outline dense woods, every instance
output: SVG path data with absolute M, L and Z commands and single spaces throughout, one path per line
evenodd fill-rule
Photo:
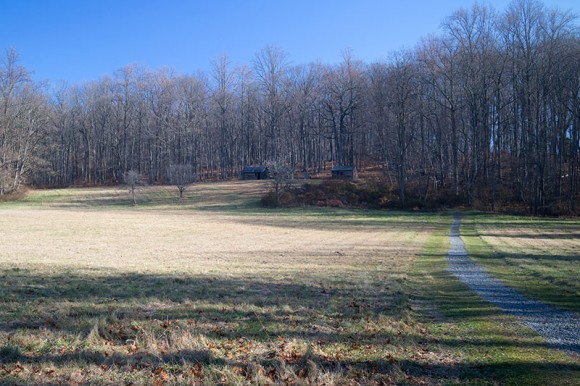
M 425 200 L 429 195 L 444 194 L 478 208 L 492 210 L 515 205 L 534 214 L 578 213 L 580 191 L 580 36 L 576 17 L 569 12 L 548 9 L 535 0 L 516 0 L 502 13 L 480 5 L 457 11 L 443 22 L 440 32 L 419 42 L 415 49 L 395 53 L 385 62 L 365 64 L 346 51 L 340 64 L 292 64 L 285 51 L 269 45 L 255 55 L 254 62 L 234 68 L 225 56 L 214 59 L 212 72 L 184 76 L 167 69 L 151 70 L 130 65 L 94 82 L 53 88 L 50 92 L 31 80 L 30 71 L 19 65 L 16 50 L 7 50 L 0 66 L 0 196 L 15 191 L 24 183 L 45 187 L 120 183 L 128 171 L 140 172 L 150 183 L 237 178 L 243 166 L 270 162 L 287 165 L 302 173 L 317 174 L 330 165 L 356 165 L 359 170 L 378 165 L 383 176 L 397 191 L 399 201 L 404 202 L 410 194 Z

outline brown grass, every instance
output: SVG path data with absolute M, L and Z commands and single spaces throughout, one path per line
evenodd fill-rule
M 178 203 L 176 190 L 164 187 L 143 188 L 137 195 L 138 207 L 131 207 L 127 192 L 116 189 L 79 189 L 33 192 L 24 203 L 0 206 L 2 245 L 0 252 L 0 274 L 3 285 L 0 295 L 0 380 L 7 383 L 180 384 L 184 383 L 225 384 L 311 383 L 320 384 L 422 382 L 446 376 L 423 366 L 449 360 L 449 355 L 432 352 L 422 341 L 428 334 L 410 311 L 408 273 L 434 227 L 429 218 L 416 215 L 392 215 L 328 209 L 267 211 L 255 206 L 264 183 L 200 184 L 188 190 L 185 203 Z

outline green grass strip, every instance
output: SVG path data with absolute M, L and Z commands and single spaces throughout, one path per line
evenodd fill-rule
M 489 273 L 529 298 L 542 301 L 558 308 L 580 313 L 580 289 L 578 263 L 580 263 L 580 250 L 576 253 L 561 247 L 548 250 L 536 247 L 544 238 L 557 237 L 565 240 L 580 228 L 580 222 L 573 220 L 530 218 L 474 213 L 464 217 L 462 223 L 461 232 L 467 251 L 473 260 L 487 269 Z M 481 237 L 490 234 L 501 236 L 506 228 L 516 233 L 504 238 L 509 242 L 515 239 L 529 240 L 529 245 L 519 246 L 513 243 L 507 246 L 494 246 Z
M 580 361 L 564 352 L 547 347 L 539 336 L 512 317 L 504 314 L 496 307 L 477 296 L 447 270 L 447 255 L 449 248 L 448 228 L 435 232 L 425 247 L 423 255 L 416 263 L 413 274 L 413 283 L 416 293 L 415 306 L 431 337 L 428 343 L 432 351 L 444 353 L 439 357 L 449 357 L 447 363 L 434 364 L 433 371 L 437 371 L 450 384 L 500 384 L 545 385 L 549 384 L 570 385 L 580 384 Z

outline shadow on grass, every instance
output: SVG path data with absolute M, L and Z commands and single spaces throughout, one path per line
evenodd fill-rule
M 148 275 L 88 276 L 68 274 L 44 276 L 25 270 L 12 269 L 0 272 L 3 282 L 0 298 L 0 328 L 6 334 L 23 333 L 33 335 L 44 331 L 88 338 L 92 330 L 98 329 L 99 336 L 122 350 L 131 341 L 139 339 L 140 330 L 146 324 L 152 333 L 167 338 L 186 330 L 203 335 L 210 339 L 230 341 L 240 339 L 277 345 L 281 336 L 284 340 L 301 339 L 311 346 L 335 344 L 346 345 L 375 345 L 388 350 L 415 350 L 415 344 L 450 348 L 477 347 L 487 350 L 517 349 L 524 350 L 543 348 L 543 344 L 530 340 L 513 340 L 506 336 L 498 338 L 471 336 L 462 338 L 437 339 L 395 327 L 375 330 L 363 328 L 349 329 L 349 325 L 372 326 L 378 324 L 381 317 L 399 321 L 407 311 L 407 295 L 401 292 L 352 282 L 333 288 L 316 284 L 275 283 L 252 278 L 217 278 L 210 276 L 174 276 Z M 449 379 L 455 382 L 486 382 L 490 376 L 504 379 L 506 372 L 524 373 L 539 370 L 548 373 L 580 371 L 580 365 L 554 361 L 544 364 L 532 361 L 511 361 L 505 362 L 465 361 L 446 364 L 410 355 L 377 359 L 333 358 L 300 352 L 295 361 L 287 363 L 297 374 L 301 372 L 307 376 L 309 365 L 334 374 L 358 374 L 363 380 L 375 374 L 388 375 L 402 370 L 410 377 L 408 383 L 420 383 L 419 379 Z M 145 350 L 126 354 L 118 350 L 110 353 L 82 346 L 74 351 L 59 353 L 56 346 L 49 351 L 26 351 L 8 341 L 0 350 L 1 362 L 12 366 L 19 362 L 62 365 L 94 364 L 100 366 L 114 366 L 122 371 L 133 369 L 150 369 L 167 364 L 223 367 L 260 365 L 275 372 L 281 368 L 279 363 L 286 359 L 264 353 L 256 356 L 252 363 L 215 355 L 207 349 L 176 350 L 167 353 L 153 354 Z M 471 296 L 465 297 L 464 288 L 449 286 L 435 297 L 449 317 L 459 321 L 488 320 L 499 316 L 499 310 L 484 307 Z M 434 273 L 444 280 L 444 271 Z
M 137 202 L 137 207 L 160 207 L 191 208 L 196 206 L 226 210 L 231 210 L 237 207 L 245 208 L 259 206 L 261 196 L 270 186 L 246 181 L 229 181 L 227 182 L 212 182 L 198 183 L 188 186 L 184 193 L 184 197 L 180 201 L 177 187 L 169 185 L 150 185 L 137 188 L 135 197 Z M 120 185 L 118 186 L 71 189 L 36 191 L 21 201 L 22 204 L 37 204 L 60 208 L 80 207 L 85 208 L 114 207 L 133 207 L 132 196 L 128 187 Z
M 410 359 L 398 360 L 394 358 L 375 360 L 356 360 L 330 359 L 309 353 L 293 362 L 281 364 L 285 361 L 281 358 L 263 359 L 254 364 L 243 361 L 227 360 L 215 357 L 208 350 L 184 350 L 169 354 L 153 355 L 142 352 L 131 354 L 114 353 L 109 356 L 97 351 L 84 350 L 56 355 L 52 354 L 22 355 L 17 348 L 0 348 L 0 354 L 4 354 L 0 362 L 5 364 L 26 363 L 40 363 L 61 366 L 96 365 L 103 369 L 115 368 L 125 371 L 135 371 L 144 370 L 151 371 L 171 365 L 195 365 L 223 367 L 235 367 L 250 379 L 252 370 L 256 365 L 261 366 L 273 381 L 281 381 L 281 372 L 284 367 L 292 368 L 294 373 L 307 380 L 311 373 L 319 371 L 344 375 L 345 373 L 356 374 L 362 379 L 368 379 L 377 374 L 387 375 L 401 370 L 406 374 L 404 384 L 425 384 L 426 380 L 436 381 L 437 384 L 448 382 L 459 383 L 495 384 L 494 379 L 502 379 L 509 382 L 511 377 L 517 384 L 518 374 L 529 373 L 548 375 L 556 373 L 561 374 L 568 373 L 570 378 L 580 370 L 580 365 L 561 362 L 552 362 L 548 364 L 541 361 L 499 361 L 493 364 L 479 363 L 461 363 L 455 362 L 446 364 L 432 363 L 419 359 Z M 538 379 L 536 384 L 543 384 L 546 379 Z
M 478 237 L 467 237 L 466 242 L 470 258 L 485 269 L 492 275 L 501 280 L 507 285 L 520 292 L 529 298 L 545 302 L 559 308 L 576 312 L 580 312 L 580 287 L 577 279 L 578 273 L 577 266 L 580 261 L 580 255 L 572 253 L 569 249 L 560 253 L 556 250 L 554 254 L 540 253 L 517 253 L 494 250 L 491 246 Z
M 345 281 L 338 282 L 335 287 L 284 282 L 279 283 L 243 278 L 218 278 L 211 276 L 157 275 L 85 276 L 70 274 L 46 276 L 37 275 L 27 270 L 13 269 L 0 272 L 4 284 L 0 297 L 0 330 L 37 329 L 59 330 L 87 334 L 91 326 L 86 324 L 87 320 L 114 316 L 116 320 L 189 320 L 196 324 L 222 322 L 237 325 L 236 330 L 216 329 L 208 332 L 215 335 L 248 336 L 262 341 L 281 335 L 338 341 L 347 338 L 347 334 L 335 334 L 311 328 L 321 318 L 321 323 L 332 321 L 329 331 L 336 329 L 335 320 L 361 321 L 365 318 L 398 317 L 405 307 L 407 295 L 397 290 Z M 136 333 L 128 330 L 119 333 L 117 339 L 121 341 L 131 338 Z M 389 339 L 388 333 L 382 338 Z
M 511 234 L 495 232 L 491 232 L 483 230 L 478 232 L 479 237 L 495 237 L 506 238 L 529 239 L 539 239 L 562 240 L 577 240 L 579 236 L 578 233 L 580 230 L 580 225 L 577 229 L 571 229 L 570 233 L 559 232 L 543 233 L 532 233 L 528 234 L 524 233 Z
M 404 231 L 412 228 L 421 231 L 430 231 L 440 226 L 441 217 L 447 215 L 443 213 L 429 213 L 380 210 L 357 209 L 322 207 L 266 208 L 248 202 L 247 205 L 235 207 L 229 206 L 199 206 L 197 209 L 203 212 L 209 212 L 227 216 L 230 221 L 245 225 L 260 226 L 282 229 L 333 230 L 344 228 L 351 232 L 368 232 L 369 228 L 382 227 L 386 230 Z
M 293 216 L 300 214 L 337 218 L 347 216 L 363 216 L 369 219 L 381 219 L 393 215 L 400 217 L 399 222 L 403 223 L 412 222 L 432 221 L 435 213 L 412 212 L 381 210 L 356 209 L 310 206 L 283 208 L 266 208 L 261 205 L 261 196 L 271 188 L 268 184 L 255 184 L 245 181 L 231 181 L 227 183 L 205 183 L 192 185 L 186 192 L 183 200 L 179 200 L 176 188 L 171 186 L 149 186 L 140 188 L 136 195 L 137 203 L 136 208 L 144 208 L 179 209 L 224 214 L 233 216 L 242 215 L 252 215 L 273 214 L 281 216 Z M 45 204 L 51 207 L 60 208 L 133 208 L 131 194 L 122 187 L 82 189 L 76 192 L 52 196 L 39 194 L 21 202 L 23 204 Z
M 527 260 L 544 261 L 547 263 L 556 261 L 569 262 L 576 263 L 576 262 L 580 263 L 580 255 L 562 255 L 540 254 L 533 254 L 529 253 L 523 254 L 505 252 L 485 253 L 472 253 L 469 255 L 477 259 L 486 260 L 503 260 L 507 259 L 512 260 Z
M 60 354 L 44 354 L 26 355 L 22 354 L 19 348 L 14 346 L 6 346 L 0 349 L 0 363 L 13 363 L 30 361 L 37 363 L 44 363 L 57 365 L 86 364 L 92 364 L 110 366 L 132 366 L 138 369 L 155 367 L 165 364 L 182 364 L 185 362 L 191 364 L 205 364 L 224 365 L 227 363 L 222 359 L 216 358 L 207 350 L 181 350 L 167 354 L 153 355 L 149 353 L 141 352 L 137 352 L 133 355 L 128 355 L 117 353 L 108 354 L 103 352 L 87 350 L 82 350 L 71 352 L 67 352 Z
M 160 346 L 186 333 L 191 344 L 204 346 L 198 339 L 200 335 L 217 345 L 239 340 L 262 343 L 266 347 L 278 347 L 295 340 L 311 345 L 402 345 L 401 341 L 409 338 L 398 328 L 367 329 L 363 326 L 377 326 L 385 318 L 399 319 L 406 309 L 406 295 L 399 291 L 342 282 L 339 287 L 293 283 L 273 283 L 256 279 L 146 275 L 101 276 L 61 275 L 42 276 L 27 270 L 13 269 L 0 272 L 4 285 L 0 294 L 0 333 L 4 344 L 0 349 L 0 363 L 14 366 L 19 363 L 44 364 L 68 367 L 89 365 L 114 366 L 121 371 L 149 369 L 168 364 L 219 367 L 239 367 L 262 366 L 267 373 L 279 371 L 287 366 L 296 368 L 296 373 L 308 364 L 302 351 L 292 358 L 282 357 L 282 350 L 258 353 L 251 359 L 240 363 L 236 358 L 230 359 L 226 353 L 216 354 L 207 349 L 177 350 L 159 354 L 150 352 L 149 346 L 142 346 L 132 353 L 127 353 L 128 342 L 145 342 L 152 338 Z M 349 362 L 340 359 L 332 360 L 311 355 L 318 368 L 331 372 L 364 371 L 390 372 L 393 365 L 387 361 Z M 25 349 L 9 337 L 16 335 L 44 340 L 47 334 L 58 340 L 67 336 L 76 341 L 74 351 L 59 352 L 63 344 L 52 343 L 40 350 Z M 101 343 L 85 343 L 96 339 Z
M 426 373 L 439 380 L 449 379 L 462 384 L 498 384 L 496 380 L 500 380 L 500 384 L 523 384 L 519 380 L 521 374 L 538 374 L 540 376 L 534 380 L 526 382 L 525 384 L 534 384 L 538 385 L 553 384 L 573 384 L 566 382 L 566 379 L 573 379 L 575 374 L 580 370 L 580 365 L 563 362 L 555 362 L 547 363 L 541 360 L 531 361 L 511 361 L 498 361 L 494 363 L 476 362 L 469 363 L 441 364 L 427 364 L 422 362 L 412 361 L 402 361 L 400 364 L 401 368 L 408 374 L 418 376 Z M 554 374 L 559 374 L 563 377 L 554 383 Z
M 478 226 L 478 233 L 483 236 L 488 236 L 524 238 L 529 238 L 566 239 L 575 238 L 574 233 L 580 232 L 580 220 L 576 219 L 547 218 L 537 217 L 525 217 L 483 213 L 477 213 L 469 212 L 462 226 L 467 225 L 470 227 L 474 226 Z M 522 233 L 512 234 L 501 233 L 502 230 L 518 230 Z
M 434 238 L 416 267 L 417 308 L 426 322 L 431 326 L 432 335 L 425 340 L 427 347 L 438 347 L 447 352 L 460 353 L 461 361 L 450 366 L 437 364 L 427 364 L 428 368 L 443 375 L 447 370 L 458 377 L 460 383 L 509 384 L 550 384 L 557 378 L 559 384 L 576 384 L 579 379 L 580 364 L 572 346 L 560 347 L 557 351 L 529 329 L 521 324 L 518 319 L 505 314 L 496 307 L 481 298 L 453 276 L 448 270 L 447 263 L 448 245 L 445 238 Z M 417 372 L 426 371 L 412 361 L 400 365 L 410 374 Z

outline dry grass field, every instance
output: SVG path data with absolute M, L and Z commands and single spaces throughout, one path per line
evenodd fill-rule
M 412 265 L 433 227 L 419 216 L 405 217 L 369 216 L 360 212 L 315 210 L 265 211 L 257 206 L 258 195 L 265 187 L 259 183 L 201 184 L 190 190 L 184 202 L 177 202 L 175 191 L 168 187 L 149 187 L 138 193 L 138 207 L 131 207 L 126 191 L 111 189 L 78 189 L 32 192 L 24 202 L 1 207 L 2 248 L 0 255 L 2 285 L 0 320 L 0 341 L 5 359 L 0 376 L 11 382 L 34 383 L 207 383 L 281 383 L 304 382 L 333 384 L 350 382 L 386 383 L 407 378 L 397 359 L 409 357 L 406 351 L 416 351 L 423 328 L 410 314 L 407 282 Z
M 496 367 L 496 350 L 513 354 L 524 362 L 515 379 L 545 360 L 548 366 L 539 369 L 572 385 L 577 376 L 578 360 L 548 349 L 534 349 L 506 342 L 469 350 L 456 343 L 467 334 L 474 339 L 488 331 L 480 328 L 480 315 L 453 310 L 440 299 L 454 297 L 462 307 L 487 311 L 476 298 L 462 299 L 465 289 L 445 273 L 446 236 L 450 217 L 444 214 L 397 213 L 326 208 L 264 209 L 259 206 L 259 195 L 269 186 L 259 182 L 232 182 L 194 185 L 180 203 L 175 187 L 146 187 L 139 190 L 135 208 L 126 190 L 112 188 L 33 191 L 21 202 L 0 204 L 0 384 L 210 384 L 382 384 L 499 383 L 513 375 Z M 522 342 L 539 342 L 534 334 L 489 322 L 495 338 L 507 340 L 516 330 Z

